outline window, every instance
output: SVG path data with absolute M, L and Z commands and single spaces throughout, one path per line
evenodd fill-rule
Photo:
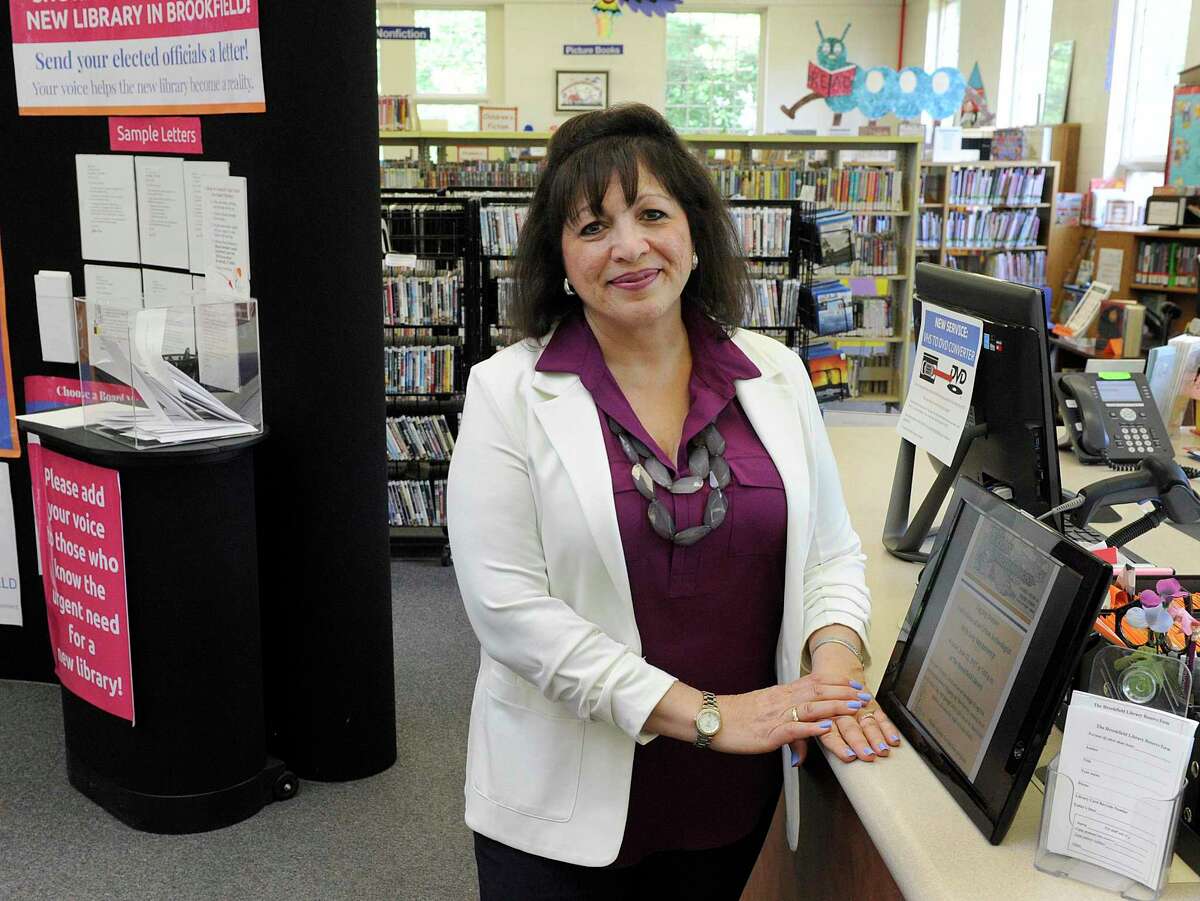
M 689 132 L 755 132 L 758 123 L 759 67 L 761 20 L 757 13 L 676 13 L 667 16 L 666 117 L 677 130 Z
M 419 99 L 435 99 L 468 98 L 480 102 L 487 97 L 486 11 L 481 10 L 437 9 L 417 9 L 414 14 L 414 26 L 430 28 L 430 41 L 416 41 L 416 91 Z
M 479 107 L 475 104 L 447 104 L 417 103 L 417 113 L 423 129 L 435 129 L 428 123 L 432 120 L 445 120 L 447 131 L 478 131 Z
M 931 0 L 927 22 L 924 68 L 929 72 L 941 67 L 957 67 L 960 26 L 960 0 Z
M 1167 153 L 1174 86 L 1184 65 L 1191 6 L 1191 0 L 1121 0 L 1117 15 L 1108 129 L 1106 137 L 1105 172 L 1111 174 L 1119 167 L 1129 171 L 1163 169 Z
M 1054 0 L 1006 0 L 1003 31 L 1000 80 L 997 98 L 997 127 L 1018 127 L 1037 124 L 1040 120 L 1045 91 L 1050 45 L 1050 28 Z

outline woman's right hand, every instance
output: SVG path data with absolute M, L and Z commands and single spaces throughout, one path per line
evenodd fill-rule
M 871 700 L 871 695 L 854 688 L 848 681 L 834 680 L 815 674 L 810 674 L 790 683 L 741 694 L 718 696 L 717 701 L 720 710 L 722 727 L 710 744 L 711 749 L 725 753 L 746 754 L 768 753 L 791 743 L 829 733 L 834 717 L 853 716 L 863 705 Z

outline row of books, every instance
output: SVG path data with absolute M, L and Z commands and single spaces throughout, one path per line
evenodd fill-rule
M 511 256 L 516 253 L 518 238 L 528 212 L 528 206 L 506 205 L 496 205 L 480 206 L 480 231 L 484 256 Z
M 734 227 L 738 235 L 743 253 L 748 256 L 788 256 L 790 249 L 791 207 L 733 207 L 730 211 Z
M 456 347 L 452 345 L 385 347 L 385 392 L 390 395 L 413 394 L 449 393 L 455 391 L 455 371 Z
M 412 275 L 390 275 L 383 278 L 383 297 L 384 321 L 386 325 L 452 325 L 459 323 L 461 282 L 455 275 L 422 276 Z
M 895 365 L 891 351 L 886 346 L 846 348 L 847 368 L 846 378 L 850 396 L 859 399 L 868 399 L 873 395 L 889 395 L 895 392 Z
M 381 186 L 392 187 L 391 181 L 402 181 L 401 187 L 417 187 L 435 189 L 462 187 L 475 188 L 507 188 L 530 190 L 536 187 L 544 166 L 544 161 L 530 160 L 475 160 L 459 162 L 446 162 L 434 165 L 416 163 L 409 161 L 385 161 L 380 164 Z
M 444 415 L 410 416 L 391 417 L 386 420 L 386 435 L 387 457 L 389 461 L 404 461 L 423 460 L 448 461 L 454 449 L 454 439 Z
M 416 116 L 415 105 L 410 97 L 406 95 L 379 95 L 378 100 L 378 127 L 382 131 L 412 130 L 419 127 Z
M 752 279 L 750 294 L 747 301 L 743 322 L 744 326 L 755 328 L 771 328 L 794 327 L 797 323 L 798 304 L 801 293 L 801 283 L 794 279 Z
M 842 263 L 832 266 L 822 266 L 817 271 L 822 277 L 831 276 L 871 276 L 894 275 L 900 273 L 899 248 L 895 238 L 866 234 L 852 233 L 853 259 L 847 263 Z
M 1007 252 L 990 255 L 985 266 L 984 273 L 993 277 L 1017 283 L 1039 287 L 1047 285 L 1046 258 L 1046 251 L 1024 251 L 1022 252 Z
M 890 337 L 894 335 L 894 327 L 892 323 L 892 299 L 888 297 L 864 297 L 855 299 L 853 313 L 853 327 L 844 333 L 844 337 Z
M 1040 222 L 1035 210 L 1003 211 L 971 210 L 967 211 L 951 211 L 947 215 L 946 244 L 948 248 L 1013 248 L 1037 244 Z
M 894 168 L 866 166 L 799 168 L 795 166 L 739 166 L 724 164 L 710 165 L 710 171 L 718 187 L 725 196 L 758 200 L 771 199 L 799 199 L 850 210 L 873 209 L 890 209 L 899 210 L 903 209 L 902 174 Z
M 916 247 L 924 249 L 935 249 L 940 248 L 942 241 L 943 218 L 940 212 L 926 211 L 921 213 L 917 221 Z
M 1198 256 L 1200 245 L 1174 242 L 1143 241 L 1138 251 L 1134 281 L 1140 284 L 1148 284 L 1166 287 L 1197 288 L 1198 284 Z
M 388 481 L 388 521 L 390 526 L 403 527 L 439 527 L 447 525 L 446 508 L 446 479 L 432 480 L 416 480 Z
M 1016 205 L 1042 202 L 1043 192 L 1047 170 L 1042 167 L 1014 167 L 1010 168 L 988 169 L 965 168 L 952 170 L 950 177 L 949 203 L 956 204 Z

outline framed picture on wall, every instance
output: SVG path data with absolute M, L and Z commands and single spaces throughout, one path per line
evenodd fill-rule
M 556 70 L 556 112 L 572 112 L 605 109 L 608 105 L 608 71 L 574 71 Z
M 505 132 L 514 132 L 518 130 L 518 107 L 501 107 L 479 106 L 479 131 L 484 132 L 500 131 Z

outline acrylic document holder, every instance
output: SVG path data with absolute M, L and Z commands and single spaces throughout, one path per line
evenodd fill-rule
M 259 434 L 263 425 L 257 304 L 254 300 L 199 293 L 178 294 L 176 305 L 144 308 L 140 296 L 127 303 L 95 303 L 76 298 L 75 310 L 79 339 L 84 428 L 136 449 Z

